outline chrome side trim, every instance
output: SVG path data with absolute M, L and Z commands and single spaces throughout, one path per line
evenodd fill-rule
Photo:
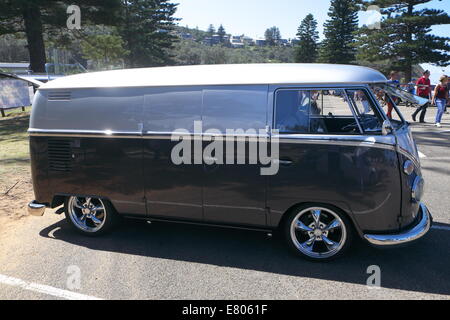
M 401 233 L 395 234 L 385 234 L 381 235 L 371 234 L 365 234 L 364 237 L 368 242 L 374 245 L 381 246 L 388 246 L 397 245 L 410 242 L 418 239 L 422 237 L 430 230 L 432 222 L 432 217 L 427 207 L 421 202 L 419 209 L 420 221 L 414 226 L 410 229 Z
M 181 132 L 155 132 L 147 131 L 144 135 L 143 139 L 161 139 L 177 141 L 181 138 L 188 140 L 199 140 L 212 141 L 213 139 L 217 141 L 225 141 L 229 139 L 239 140 L 248 140 L 252 139 L 256 141 L 259 139 L 270 139 L 269 135 L 263 134 L 242 134 L 238 133 L 234 134 L 219 134 L 203 133 Z
M 187 203 L 173 202 L 157 201 L 147 200 L 147 204 L 158 204 L 169 205 L 180 206 L 184 206 L 193 207 L 202 208 L 202 205 L 193 204 L 191 203 Z
M 45 212 L 46 206 L 43 204 L 38 203 L 34 200 L 29 203 L 27 208 L 30 215 L 37 216 L 43 216 Z
M 264 212 L 266 212 L 266 208 L 255 207 L 237 206 L 218 205 L 213 205 L 205 204 L 202 206 L 206 207 L 215 208 L 235 209 L 250 210 L 254 210 Z
M 395 150 L 395 137 L 391 136 L 367 136 L 361 135 L 355 136 L 347 135 L 349 136 L 341 135 L 307 135 L 294 134 L 292 135 L 273 135 L 272 138 L 278 138 L 281 143 L 309 144 L 334 145 L 346 146 L 367 147 L 379 148 L 389 150 Z
M 28 131 L 30 136 L 44 136 L 63 137 L 86 138 L 116 138 L 129 139 L 140 138 L 154 140 L 164 139 L 171 140 L 173 136 L 188 139 L 197 140 L 201 139 L 209 141 L 213 138 L 216 140 L 227 140 L 230 136 L 204 133 L 202 134 L 187 132 L 141 132 L 101 130 L 69 130 L 39 129 L 30 128 Z M 349 146 L 364 147 L 371 147 L 389 150 L 395 150 L 395 138 L 392 136 L 366 136 L 362 135 L 358 136 L 332 135 L 289 134 L 277 135 L 271 134 L 271 139 L 278 139 L 280 143 L 313 144 Z M 263 139 L 269 139 L 269 135 L 249 134 L 233 134 L 231 137 L 238 140 Z
M 101 138 L 133 138 L 142 137 L 142 132 L 136 131 L 123 131 L 101 130 L 75 130 L 45 129 L 41 129 L 29 128 L 28 132 L 30 136 L 44 136 L 67 137 L 71 137 L 82 138 L 86 137 Z

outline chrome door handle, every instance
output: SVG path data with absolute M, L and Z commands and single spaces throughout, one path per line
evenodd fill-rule
M 280 164 L 278 165 L 288 166 L 294 163 L 293 162 L 292 160 L 287 160 L 277 159 L 279 160 L 274 160 L 274 162 Z

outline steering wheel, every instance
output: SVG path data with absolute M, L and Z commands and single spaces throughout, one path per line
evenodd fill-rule
M 369 116 L 370 117 L 365 117 L 361 118 L 360 122 L 361 126 L 364 130 L 372 129 L 376 129 L 378 125 L 378 122 L 376 118 Z M 354 122 L 349 124 L 341 128 L 342 131 L 349 132 L 355 132 L 359 130 L 359 128 L 357 123 L 356 121 Z
M 341 131 L 348 132 L 357 132 L 359 129 L 359 127 L 356 121 L 351 123 L 347 125 L 346 125 L 341 128 Z

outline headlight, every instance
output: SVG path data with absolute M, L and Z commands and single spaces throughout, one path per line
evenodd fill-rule
M 412 190 L 412 201 L 416 202 L 420 202 L 422 198 L 424 191 L 424 180 L 422 177 L 418 176 L 417 176 L 414 181 L 413 183 Z

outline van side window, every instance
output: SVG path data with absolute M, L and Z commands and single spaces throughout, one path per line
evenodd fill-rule
M 276 98 L 276 124 L 275 128 L 284 133 L 309 133 L 309 120 L 311 105 L 311 92 L 308 90 L 283 90 L 278 92 Z
M 339 89 L 281 90 L 277 90 L 276 97 L 275 129 L 279 129 L 280 133 L 291 134 L 297 133 L 326 134 L 361 134 L 364 132 L 381 132 L 382 117 L 377 113 L 372 101 L 365 90 L 343 89 Z

